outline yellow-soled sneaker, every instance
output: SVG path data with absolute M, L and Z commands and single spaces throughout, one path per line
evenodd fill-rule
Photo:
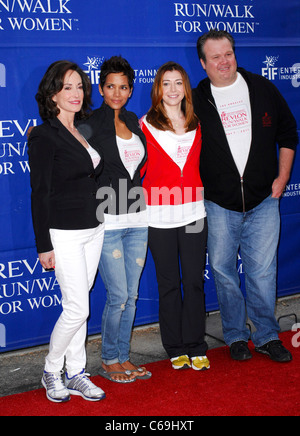
M 191 368 L 191 365 L 189 357 L 186 355 L 182 355 L 184 356 L 179 356 L 171 359 L 171 361 L 173 369 L 178 370 L 183 369 L 187 369 Z
M 206 370 L 210 369 L 210 363 L 207 357 L 208 356 L 198 356 L 192 358 L 192 368 L 195 370 L 199 371 Z

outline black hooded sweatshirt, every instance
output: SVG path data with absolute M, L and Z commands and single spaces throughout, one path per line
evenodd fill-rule
M 193 97 L 194 109 L 201 122 L 203 140 L 200 164 L 200 172 L 204 187 L 205 198 L 226 209 L 241 212 L 246 212 L 256 207 L 272 193 L 272 186 L 274 181 L 278 176 L 278 153 L 277 146 L 295 150 L 298 143 L 297 124 L 285 100 L 277 89 L 270 81 L 263 77 L 240 68 L 238 70 L 245 80 L 249 88 L 250 102 L 252 113 L 252 141 L 249 156 L 243 177 L 241 177 L 234 161 L 218 111 L 211 91 L 210 80 L 207 78 L 200 82 L 197 88 L 193 89 Z

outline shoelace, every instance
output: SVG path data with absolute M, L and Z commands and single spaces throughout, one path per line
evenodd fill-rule
M 83 374 L 79 374 L 75 377 L 74 382 L 73 388 L 80 391 L 84 391 L 88 389 L 94 389 L 95 387 L 95 386 L 90 380 L 88 377 L 90 377 L 90 374 L 86 373 L 81 373 Z
M 63 383 L 62 376 L 63 372 L 61 371 L 57 373 L 50 373 L 46 374 L 46 382 L 49 390 L 51 389 L 56 390 L 60 390 L 65 388 L 64 384 Z

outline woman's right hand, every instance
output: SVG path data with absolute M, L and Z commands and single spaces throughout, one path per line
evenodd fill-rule
M 55 256 L 54 251 L 50 251 L 52 252 L 40 253 L 39 254 L 39 259 L 42 266 L 45 270 L 51 269 L 55 269 Z

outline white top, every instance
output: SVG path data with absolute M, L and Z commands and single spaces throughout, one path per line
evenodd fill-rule
M 161 205 L 147 205 L 148 217 L 149 226 L 157 228 L 173 228 L 186 226 L 194 222 L 206 217 L 206 213 L 204 205 L 203 192 L 203 188 L 199 186 L 199 201 L 176 205 L 171 205 L 167 204 Z M 196 130 L 181 135 L 177 135 L 173 132 L 169 131 L 160 131 L 147 122 L 146 117 L 144 117 L 143 121 L 156 140 L 173 161 L 178 165 L 181 171 L 183 171 L 187 158 L 195 139 Z
M 147 206 L 148 218 L 148 225 L 155 228 L 161 228 L 163 229 L 181 227 L 186 226 L 194 222 L 202 219 L 206 217 L 206 214 L 204 204 L 204 200 L 196 202 L 192 202 L 178 205 L 169 205 L 153 206 L 149 205 Z M 199 188 L 199 190 L 203 192 L 203 188 Z
M 98 152 L 92 147 L 88 144 L 90 146 L 87 149 L 88 152 L 91 158 L 93 163 L 94 169 L 98 166 L 101 160 L 101 158 Z
M 105 231 L 132 228 L 148 227 L 148 223 L 147 210 L 135 213 L 128 214 L 116 215 L 104 214 L 105 227 Z
M 249 93 L 248 86 L 239 72 L 235 83 L 226 87 L 216 87 L 211 84 L 211 89 L 227 138 L 232 155 L 242 178 L 248 160 L 252 139 L 252 118 Z
M 143 159 L 145 154 L 145 150 L 142 142 L 138 135 L 132 134 L 132 139 L 126 140 L 117 136 L 117 144 L 121 160 L 132 180 L 139 165 Z M 148 227 L 147 210 L 141 212 L 117 215 L 104 214 L 105 222 L 105 230 L 113 230 L 129 228 Z
M 156 129 L 144 120 L 144 122 L 154 137 L 164 150 L 179 167 L 183 170 L 188 156 L 194 142 L 196 130 L 186 133 L 182 135 L 178 135 L 171 131 L 161 131 Z
M 130 175 L 132 180 L 136 171 L 136 170 L 144 157 L 145 151 L 141 139 L 136 134 L 132 134 L 132 139 L 126 140 L 117 136 L 117 144 L 120 156 L 124 166 Z

